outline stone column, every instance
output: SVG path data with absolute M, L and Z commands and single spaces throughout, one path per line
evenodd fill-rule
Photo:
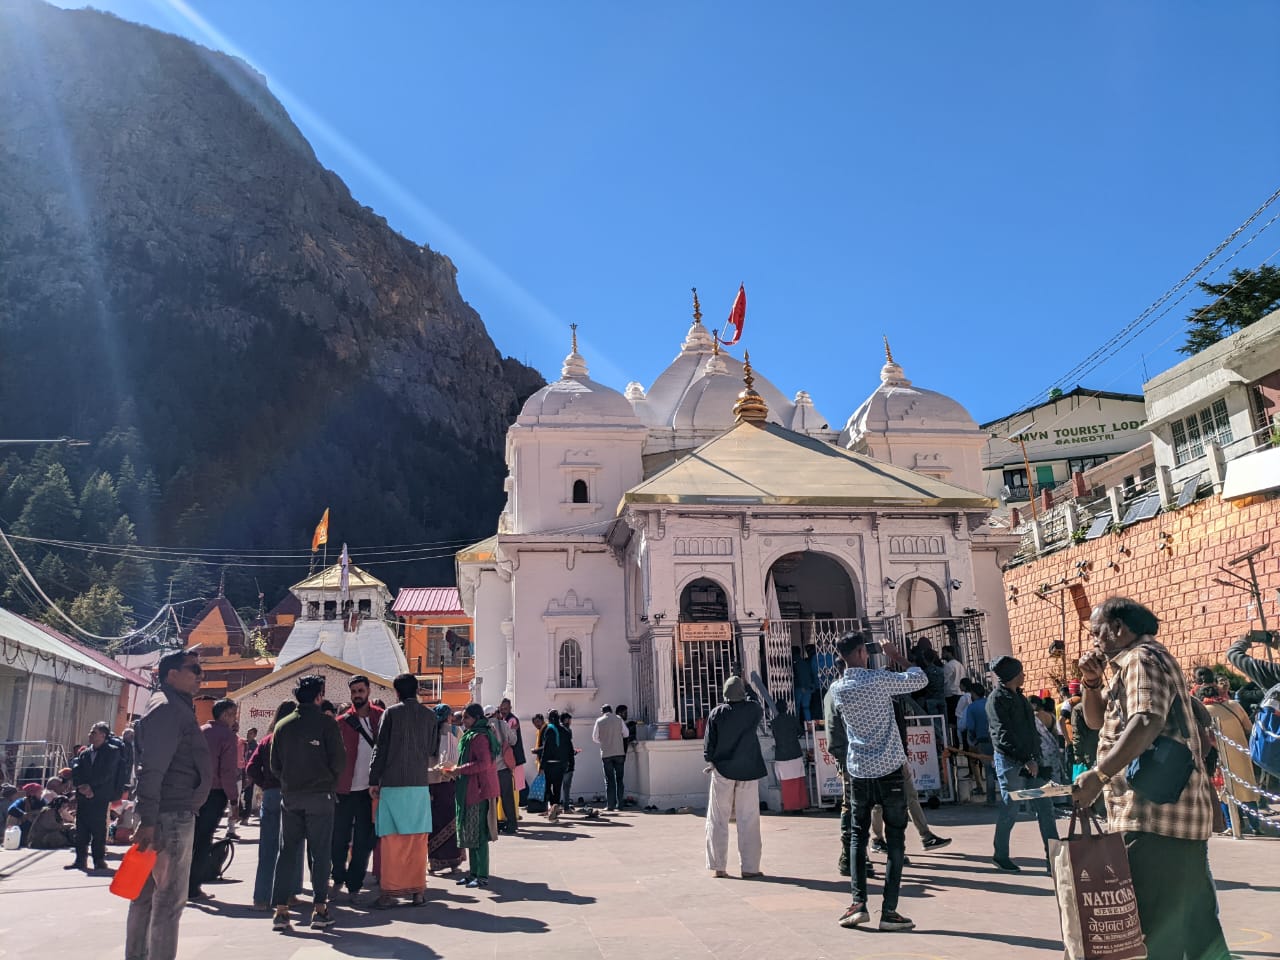
M 738 621 L 738 630 L 741 638 L 743 679 L 754 687 L 753 676 L 760 676 L 762 682 L 760 655 L 761 621 L 756 620 Z M 757 692 L 768 693 L 767 689 L 762 691 L 758 689 Z
M 674 704 L 675 697 L 674 682 L 675 657 L 674 652 L 674 625 L 659 624 L 653 631 L 654 682 L 658 723 L 670 723 L 676 720 Z
M 516 671 L 515 660 L 514 625 L 510 619 L 504 619 L 499 626 L 505 642 L 506 659 L 506 673 L 503 697 L 516 702 L 515 676 Z

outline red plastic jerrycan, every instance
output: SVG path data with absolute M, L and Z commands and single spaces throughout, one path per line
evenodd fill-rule
M 155 848 L 142 851 L 134 844 L 126 853 L 113 878 L 110 888 L 111 893 L 131 901 L 137 899 L 151 874 L 157 859 Z

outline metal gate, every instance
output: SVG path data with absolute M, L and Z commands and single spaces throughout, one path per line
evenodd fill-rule
M 908 650 L 916 645 L 920 639 L 928 639 L 937 653 L 944 646 L 951 646 L 956 650 L 957 656 L 971 678 L 981 678 L 986 671 L 987 649 L 983 626 L 984 614 L 979 612 L 945 620 L 933 625 L 908 632 L 905 636 L 905 643 Z

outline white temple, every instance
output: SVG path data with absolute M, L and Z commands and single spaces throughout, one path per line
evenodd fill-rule
M 575 338 L 559 379 L 530 397 L 507 435 L 508 499 L 496 535 L 457 554 L 457 574 L 464 607 L 475 618 L 476 698 L 487 703 L 509 696 L 522 719 L 557 708 L 578 717 L 575 795 L 601 793 L 604 779 L 589 730 L 603 703 L 623 704 L 661 738 L 676 724 L 692 728 L 719 702 L 723 679 L 737 669 L 776 699 L 792 700 L 792 650 L 816 644 L 824 686 L 837 676 L 830 645 L 842 632 L 860 625 L 901 646 L 923 636 L 954 645 L 976 673 L 987 657 L 1010 650 L 999 563 L 1016 549 L 1016 539 L 997 534 L 985 523 L 996 503 L 981 493 L 980 452 L 984 437 L 960 403 L 912 385 L 887 350 L 880 385 L 839 430 L 832 429 L 804 390 L 790 400 L 746 363 L 724 353 L 701 322 L 696 299 L 693 322 L 676 358 L 647 391 L 632 382 L 623 394 L 591 379 Z M 646 805 L 704 804 L 707 784 L 699 739 L 643 739 L 627 764 L 626 790 Z M 766 780 L 762 794 L 776 804 L 776 785 Z

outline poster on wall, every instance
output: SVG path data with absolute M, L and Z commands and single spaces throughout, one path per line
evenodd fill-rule
M 829 742 L 827 732 L 817 728 L 814 733 L 815 750 L 814 755 L 815 776 L 817 783 L 817 794 L 820 799 L 841 798 L 844 792 L 838 765 L 828 749 Z
M 945 740 L 945 718 L 938 715 L 924 716 L 907 716 L 906 721 L 906 749 L 908 764 L 911 770 L 918 793 L 937 793 L 942 800 L 952 800 L 950 782 L 944 776 L 940 753 Z

